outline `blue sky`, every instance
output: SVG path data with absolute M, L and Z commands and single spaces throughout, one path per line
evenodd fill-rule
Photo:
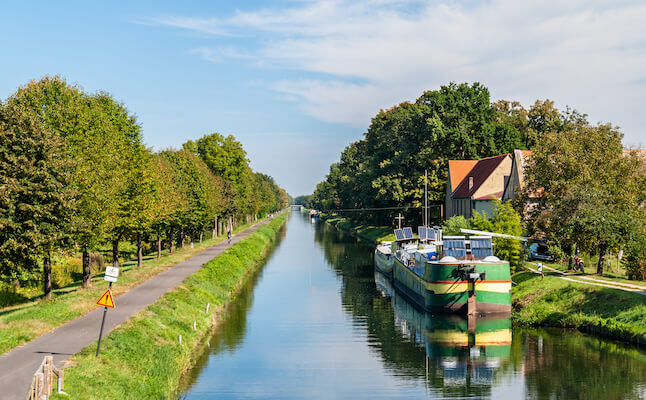
M 466 82 L 479 81 L 489 87 L 493 99 L 519 100 L 527 107 L 537 99 L 552 98 L 561 109 L 568 105 L 588 114 L 591 121 L 610 122 L 621 127 L 627 146 L 646 145 L 643 112 L 646 105 L 646 5 L 643 1 L 554 0 L 519 2 L 510 0 L 472 1 L 406 1 L 402 0 L 336 1 L 305 1 L 171 2 L 149 1 L 125 2 L 6 2 L 0 15 L 0 34 L 3 40 L 0 64 L 0 98 L 4 99 L 22 85 L 46 74 L 59 74 L 89 91 L 105 90 L 126 104 L 143 125 L 145 142 L 155 150 L 180 146 L 184 142 L 212 132 L 235 135 L 243 144 L 254 169 L 272 175 L 292 196 L 311 192 L 347 144 L 360 138 L 379 109 L 417 98 L 424 90 L 434 89 L 451 81 Z

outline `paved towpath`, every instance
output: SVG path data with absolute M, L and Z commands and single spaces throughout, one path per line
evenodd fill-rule
M 622 290 L 646 296 L 646 287 L 629 283 L 619 282 L 603 279 L 599 279 L 583 275 L 579 275 L 571 273 L 566 273 L 550 267 L 543 265 L 544 270 L 549 270 L 558 274 L 557 276 L 561 279 L 573 282 L 590 285 L 605 287 Z M 531 271 L 538 274 L 539 272 L 535 269 L 531 267 L 526 267 Z M 535 265 L 535 263 L 529 263 Z
M 6 400 L 15 399 L 24 400 L 27 396 L 33 375 L 46 355 L 53 355 L 56 366 L 60 366 L 71 356 L 97 341 L 103 311 L 103 307 L 99 307 L 85 315 L 67 323 L 48 333 L 1 356 L 0 357 L 0 399 Z M 104 336 L 129 318 L 154 302 L 162 295 L 180 285 L 185 278 L 197 271 L 206 263 L 231 246 L 224 240 L 146 281 L 121 295 L 115 301 L 117 308 L 108 310 L 104 331 Z M 255 231 L 259 225 L 268 222 L 265 220 L 233 236 L 231 245 L 240 241 Z

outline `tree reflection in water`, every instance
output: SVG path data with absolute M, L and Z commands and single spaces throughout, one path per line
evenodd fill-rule
M 342 304 L 358 326 L 365 326 L 369 338 L 368 343 L 377 352 L 392 375 L 407 379 L 424 379 L 432 393 L 441 397 L 491 397 L 493 387 L 499 385 L 514 386 L 521 385 L 526 398 L 602 398 L 607 399 L 646 398 L 646 353 L 639 348 L 585 335 L 575 331 L 551 329 L 512 329 L 509 317 L 479 318 L 474 327 L 470 327 L 467 320 L 456 316 L 434 316 L 420 311 L 395 293 L 387 279 L 372 268 L 372 245 L 361 243 L 348 234 L 320 222 L 315 231 L 315 241 L 319 243 L 330 265 L 341 279 Z

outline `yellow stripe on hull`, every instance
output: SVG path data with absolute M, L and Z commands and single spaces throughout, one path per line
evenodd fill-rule
M 425 281 L 426 290 L 432 291 L 436 294 L 446 294 L 467 292 L 472 289 L 471 283 L 434 283 Z M 508 293 L 511 289 L 511 282 L 496 282 L 479 281 L 475 282 L 475 291 L 483 291 L 499 293 Z

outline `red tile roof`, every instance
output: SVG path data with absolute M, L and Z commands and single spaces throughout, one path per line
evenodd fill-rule
M 453 198 L 464 197 L 471 197 L 501 163 L 510 154 L 505 154 L 503 155 L 490 157 L 478 160 L 471 170 L 467 174 L 452 195 Z M 469 191 L 469 177 L 473 177 L 473 187 Z
M 476 160 L 449 160 L 449 173 L 451 185 L 451 193 L 453 193 L 464 178 L 471 170 L 475 166 L 478 161 Z

